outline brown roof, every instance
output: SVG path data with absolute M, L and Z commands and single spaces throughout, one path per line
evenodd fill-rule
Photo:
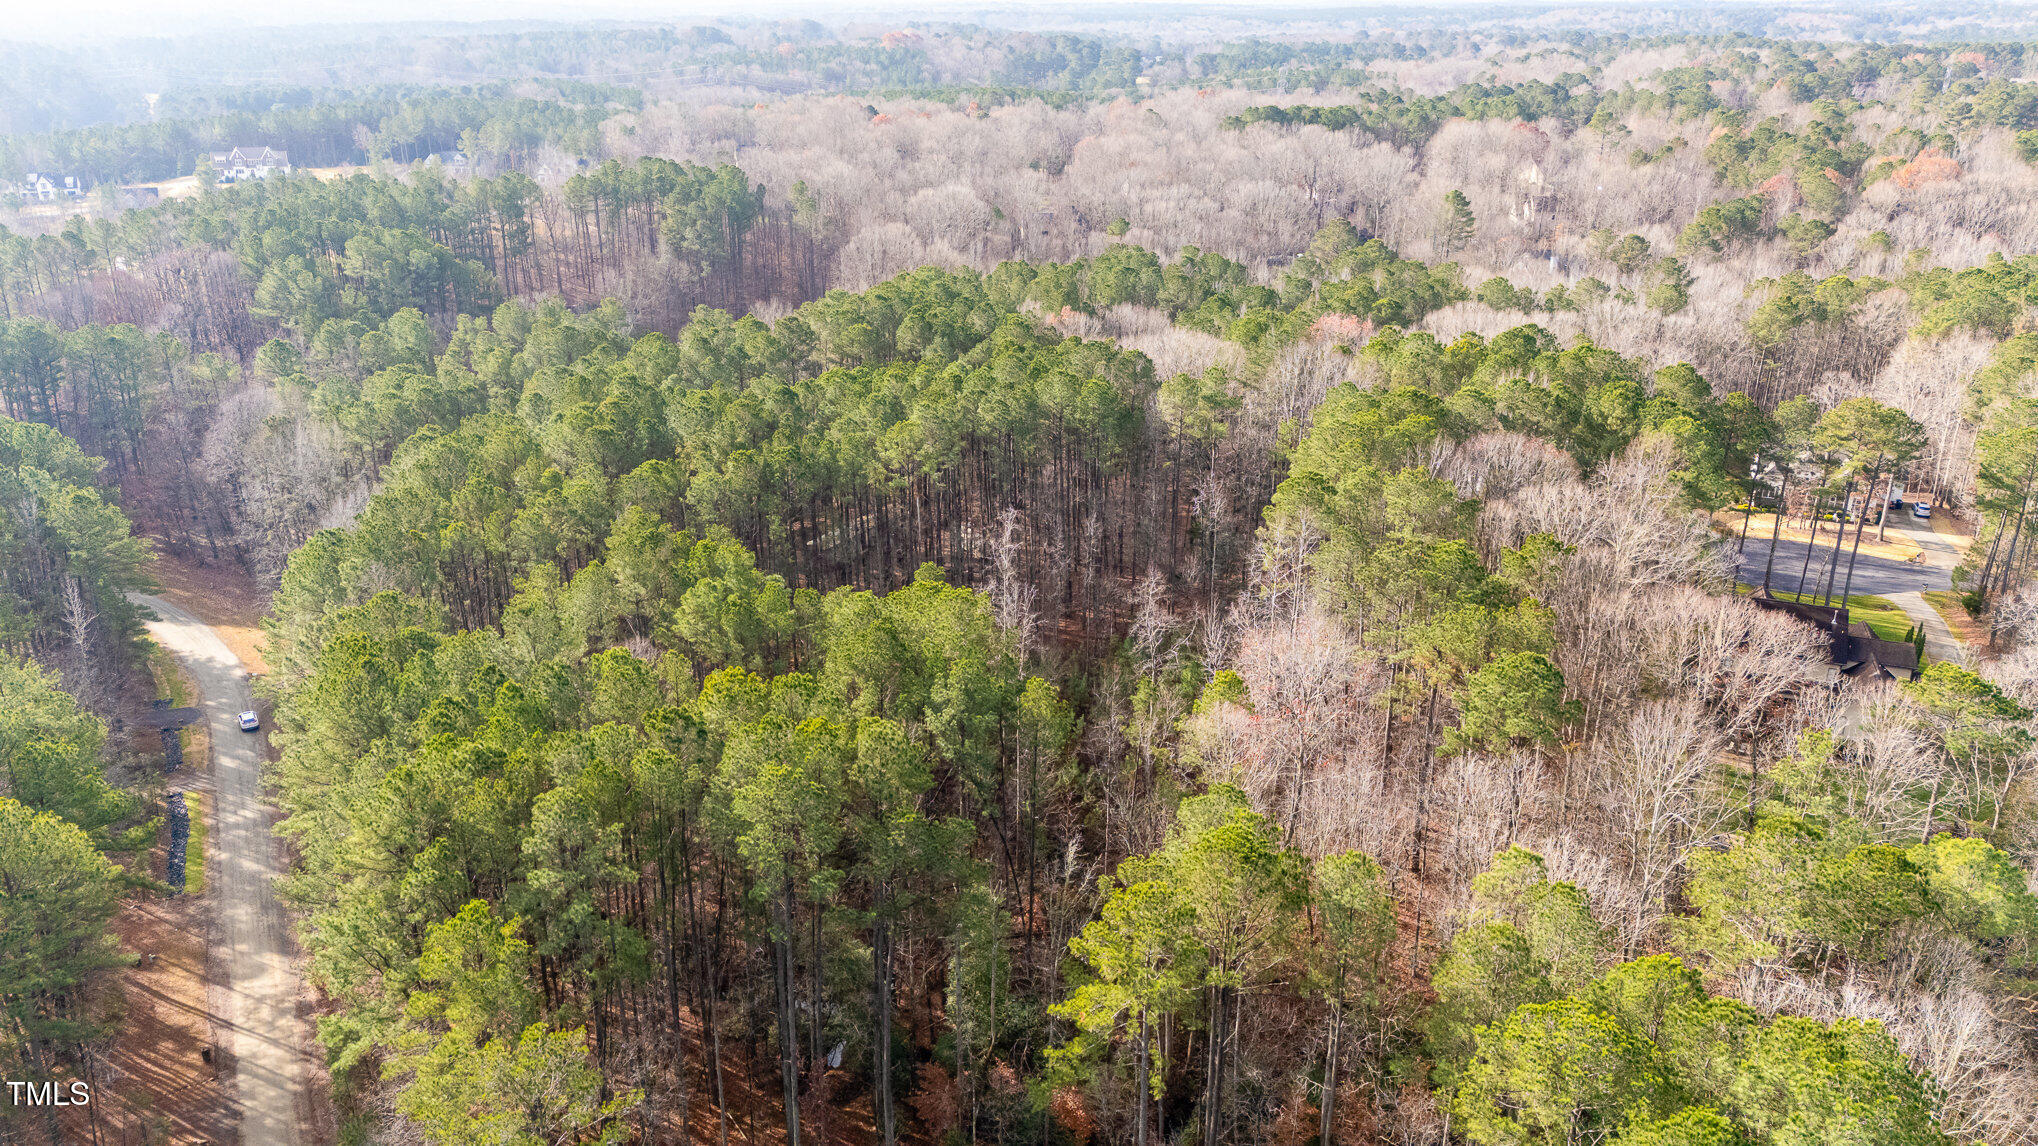
M 1822 631 L 1827 637 L 1828 659 L 1845 675 L 1907 679 L 1918 671 L 1917 649 L 1909 642 L 1878 639 L 1866 623 L 1850 621 L 1846 607 L 1812 604 L 1776 599 L 1757 589 L 1750 599 L 1760 608 L 1788 613 Z M 1895 676 L 1898 670 L 1906 675 L 1901 678 Z

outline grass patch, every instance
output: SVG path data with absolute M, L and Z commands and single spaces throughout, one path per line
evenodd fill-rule
M 144 638 L 143 642 L 147 651 L 147 665 L 159 695 L 169 699 L 173 707 L 189 706 L 192 693 L 182 668 L 171 654 L 155 641 Z
M 208 793 L 186 790 L 185 797 L 190 820 L 185 859 L 185 893 L 191 895 L 203 894 L 205 890 L 205 854 L 208 824 L 205 807 Z
M 209 793 L 188 789 L 184 791 L 190 822 L 185 861 L 185 893 L 193 895 L 202 894 L 206 888 L 205 863 L 208 821 L 205 809 Z M 168 699 L 173 707 L 188 707 L 196 694 L 195 683 L 180 663 L 162 645 L 144 638 L 147 665 L 159 695 Z M 206 725 L 202 722 L 179 731 L 187 773 L 199 771 L 199 765 L 208 760 L 210 748 Z
M 1877 638 L 1902 642 L 1915 623 L 1902 610 L 1886 597 L 1865 594 L 1847 597 L 1844 602 L 1849 611 L 1849 620 L 1866 623 Z M 1771 596 L 1779 600 L 1798 601 L 1813 604 L 1822 603 L 1820 594 L 1806 594 L 1802 598 L 1793 593 L 1772 589 Z M 1752 587 L 1741 587 L 1742 592 L 1752 592 Z

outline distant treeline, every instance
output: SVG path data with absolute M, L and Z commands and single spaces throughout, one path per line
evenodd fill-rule
M 453 149 L 514 166 L 540 147 L 552 147 L 576 156 L 593 156 L 599 149 L 599 125 L 617 110 L 642 107 L 642 94 L 634 89 L 562 81 L 554 85 L 555 99 L 513 94 L 508 84 L 453 90 L 379 89 L 342 101 L 318 103 L 309 89 L 273 93 L 278 99 L 259 110 L 235 99 L 185 98 L 197 114 L 36 134 L 0 137 L 0 172 L 50 171 L 79 177 L 89 183 L 161 180 L 193 173 L 212 151 L 243 145 L 265 145 L 289 152 L 294 167 L 363 164 L 380 157 L 403 163 Z
M 1357 103 L 1341 105 L 1255 105 L 1222 121 L 1233 131 L 1261 122 L 1280 126 L 1320 126 L 1335 131 L 1358 128 L 1400 145 L 1421 144 L 1451 119 L 1538 121 L 1551 118 L 1574 128 L 1612 130 L 1630 113 L 1661 113 L 1682 121 L 1724 110 L 1711 85 L 1764 73 L 1799 102 L 1820 102 L 1828 119 L 1844 124 L 1847 111 L 1859 107 L 1857 88 L 1882 80 L 1929 81 L 1937 91 L 1937 109 L 1956 125 L 2038 128 L 2038 94 L 2030 85 L 1999 78 L 1987 79 L 1972 60 L 1955 61 L 1948 55 L 1870 48 L 1839 67 L 1828 52 L 1806 54 L 1802 48 L 1762 47 L 1744 40 L 1705 64 L 1666 69 L 1638 85 L 1628 84 L 1616 89 L 1596 85 L 1598 69 L 1560 74 L 1554 81 L 1530 80 L 1515 84 L 1467 82 L 1442 95 L 1424 96 L 1396 87 L 1363 90 Z M 1377 78 L 1357 72 L 1323 77 L 1327 83 L 1362 84 Z

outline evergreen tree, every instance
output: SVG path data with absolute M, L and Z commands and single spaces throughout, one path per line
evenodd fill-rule
M 1455 189 L 1445 194 L 1438 219 L 1436 247 L 1446 258 L 1463 250 L 1473 238 L 1476 222 L 1469 200 L 1461 190 Z

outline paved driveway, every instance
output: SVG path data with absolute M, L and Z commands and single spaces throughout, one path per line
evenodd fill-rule
M 1919 565 L 1860 552 L 1854 559 L 1852 582 L 1848 583 L 1848 560 L 1853 541 L 1851 528 L 1841 546 L 1832 590 L 1836 598 L 1844 587 L 1854 595 L 1885 595 L 1926 631 L 1928 655 L 1935 660 L 1961 660 L 1966 650 L 1921 593 L 1952 588 L 1950 573 L 1960 562 L 1967 540 L 1933 532 L 1929 524 L 1911 517 L 1907 509 L 1889 519 L 1888 536 L 1900 537 L 1922 550 L 1927 560 Z M 1807 543 L 1785 539 L 1778 542 L 1769 581 L 1773 591 L 1798 593 L 1802 574 L 1804 592 L 1820 591 L 1833 550 L 1833 533 L 1825 529 L 1806 572 Z M 1740 560 L 1738 578 L 1743 584 L 1762 585 L 1771 542 L 1766 535 L 1750 534 Z M 1867 538 L 1875 536 L 1871 525 Z
M 1889 530 L 1892 537 L 1902 529 L 1905 538 L 1925 551 L 1926 563 L 1918 565 L 1861 552 L 1854 560 L 1851 590 L 1854 595 L 1929 591 L 1951 589 L 1950 570 L 1958 563 L 1960 551 L 1950 540 L 1926 530 L 1907 529 L 1892 517 Z M 1772 590 L 1797 593 L 1809 543 L 1784 539 L 1779 541 L 1770 583 Z M 1770 547 L 1769 537 L 1750 534 L 1740 559 L 1739 579 L 1743 584 L 1761 585 Z M 1821 531 L 1818 549 L 1804 578 L 1805 593 L 1820 587 L 1833 550 L 1833 535 L 1830 528 Z M 1840 552 L 1834 594 L 1847 585 L 1848 561 L 1854 535 L 1850 528 Z

